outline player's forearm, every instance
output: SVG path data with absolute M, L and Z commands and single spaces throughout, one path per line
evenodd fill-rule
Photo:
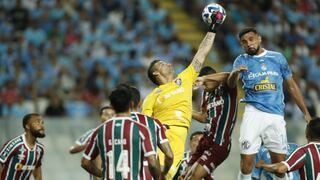
M 38 167 L 37 169 L 36 167 L 33 173 L 34 179 L 37 180 L 42 180 L 42 172 L 41 167 Z
M 224 82 L 226 83 L 230 74 L 229 72 L 222 72 L 220 73 L 212 74 L 204 76 L 203 77 L 204 81 L 211 81 Z
M 285 173 L 289 170 L 288 169 L 286 165 L 282 163 L 277 163 L 273 164 L 264 164 L 263 167 L 264 170 L 269 172 L 280 173 L 280 174 Z
M 159 144 L 159 147 L 164 154 L 165 155 L 164 162 L 164 166 L 162 170 L 162 174 L 166 175 L 171 167 L 173 162 L 174 156 L 171 148 L 169 142 L 165 142 L 161 144 Z
M 160 169 L 160 165 L 158 164 L 149 164 L 149 170 L 152 176 L 155 180 L 159 180 L 160 178 L 161 173 Z M 149 161 L 148 163 L 150 163 Z
M 192 118 L 196 120 L 201 123 L 206 123 L 207 119 L 207 118 L 206 114 L 202 113 L 203 112 L 199 112 L 193 111 L 192 114 Z
M 162 173 L 165 175 L 168 173 L 173 163 L 173 158 L 171 157 L 165 156 L 164 163 L 164 167 Z
M 227 81 L 227 85 L 231 88 L 233 88 L 237 86 L 237 83 L 239 79 L 240 75 L 240 71 L 236 70 L 235 70 L 231 72 L 229 76 Z
M 87 145 L 86 144 L 84 145 L 77 145 L 70 147 L 69 153 L 70 152 L 72 154 L 78 153 L 83 151 L 83 149 L 84 151 Z
M 205 37 L 202 41 L 200 45 L 199 46 L 198 50 L 193 59 L 191 63 L 195 69 L 197 71 L 195 72 L 200 72 L 200 70 L 204 62 L 206 57 L 210 51 L 212 47 L 214 41 L 215 35 L 215 33 L 209 32 L 208 31 Z
M 102 171 L 98 168 L 96 167 L 92 161 L 87 160 L 83 158 L 81 164 L 82 168 L 83 168 L 88 172 L 93 175 L 98 177 L 102 177 Z
M 300 109 L 303 113 L 305 115 L 309 115 L 309 113 L 304 101 L 304 99 L 300 90 L 297 84 L 296 84 L 294 80 L 290 80 L 292 81 L 289 84 L 288 82 L 289 87 L 289 91 L 291 95 L 294 99 L 294 100 Z

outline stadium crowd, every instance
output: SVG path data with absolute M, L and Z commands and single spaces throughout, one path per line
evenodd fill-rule
M 147 80 L 146 69 L 153 58 L 160 58 L 172 63 L 181 70 L 191 61 L 192 51 L 191 47 L 177 38 L 174 24 L 165 9 L 160 9 L 158 0 L 136 0 L 132 1 L 124 0 L 94 0 L 90 1 L 80 0 L 2 0 L 0 4 L 0 116 L 16 116 L 21 117 L 28 112 L 39 112 L 51 116 L 85 117 L 98 114 L 98 110 L 104 102 L 111 89 L 121 82 L 132 84 L 140 88 L 143 98 L 152 88 L 151 83 Z M 251 25 L 256 27 L 263 37 L 263 46 L 268 49 L 282 52 L 286 57 L 301 88 L 312 116 L 320 112 L 320 48 L 320 3 L 315 0 L 293 1 L 282 0 L 274 1 L 254 1 L 249 0 L 237 1 L 217 1 L 224 6 L 227 12 L 226 22 L 220 28 L 215 44 L 219 54 L 219 60 L 223 65 L 223 70 L 230 71 L 235 57 L 242 52 L 241 48 L 236 35 L 242 27 Z M 199 1 L 193 0 L 188 3 L 184 3 L 180 0 L 175 0 L 202 24 L 200 13 L 202 9 L 209 1 Z M 287 115 L 301 119 L 294 114 L 299 112 L 291 99 L 287 96 Z

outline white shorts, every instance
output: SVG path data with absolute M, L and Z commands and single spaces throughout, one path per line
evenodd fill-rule
M 286 123 L 283 116 L 264 112 L 257 109 L 251 105 L 247 104 L 245 108 L 244 114 L 240 129 L 240 136 L 239 140 L 240 146 L 240 154 L 255 154 L 258 152 L 262 142 L 267 149 L 275 153 L 283 154 L 287 154 L 287 142 L 286 127 Z

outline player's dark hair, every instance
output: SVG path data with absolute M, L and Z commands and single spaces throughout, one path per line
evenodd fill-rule
M 135 108 L 137 107 L 140 101 L 141 97 L 140 92 L 136 87 L 126 84 L 119 84 L 117 87 L 117 89 L 122 89 L 122 88 L 127 89 L 130 91 L 131 97 L 131 101 L 135 104 L 133 104 Z
M 257 30 L 253 27 L 247 27 L 243 29 L 239 32 L 238 36 L 240 40 L 242 36 L 250 32 L 252 32 L 256 34 L 259 34 Z
M 131 93 L 131 100 L 134 104 L 134 107 L 137 108 L 139 104 L 141 98 L 140 93 L 140 92 L 136 87 L 132 86 L 131 85 L 129 89 Z
M 320 118 L 318 117 L 313 119 L 308 123 L 307 128 L 307 139 L 310 141 L 320 140 Z
M 209 66 L 206 66 L 204 67 L 200 70 L 199 77 L 207 75 L 216 73 L 216 70 Z
M 129 90 L 124 88 L 118 88 L 114 90 L 113 90 L 109 96 L 109 99 L 112 106 L 116 113 L 120 113 L 127 112 L 129 109 L 131 98 L 131 94 Z
M 26 125 L 29 123 L 30 119 L 34 116 L 40 116 L 40 114 L 36 113 L 31 113 L 27 114 L 24 116 L 22 122 L 23 120 L 23 128 L 26 129 Z
M 108 109 L 112 109 L 112 110 L 114 109 L 110 106 L 103 106 L 100 110 L 99 115 L 101 116 L 102 115 L 104 110 Z
M 190 136 L 190 141 L 197 135 L 201 135 L 205 134 L 201 131 L 197 131 L 193 132 Z
M 154 65 L 161 60 L 155 60 L 151 62 L 148 69 L 147 73 L 148 77 L 154 84 L 159 85 L 159 84 L 156 79 L 154 75 L 153 76 L 154 69 Z

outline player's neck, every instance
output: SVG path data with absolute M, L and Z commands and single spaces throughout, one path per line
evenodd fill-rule
M 25 137 L 26 142 L 29 148 L 33 149 L 35 145 L 36 139 L 30 132 L 26 132 Z
M 131 116 L 131 112 L 123 112 L 119 113 L 116 113 L 115 117 L 130 117 Z
M 162 76 L 164 77 L 160 78 L 159 83 L 161 85 L 163 85 L 168 83 L 172 81 L 173 80 L 173 76 L 168 76 L 166 77 Z
M 256 55 L 258 55 L 262 54 L 265 50 L 266 49 L 260 48 L 259 49 Z

